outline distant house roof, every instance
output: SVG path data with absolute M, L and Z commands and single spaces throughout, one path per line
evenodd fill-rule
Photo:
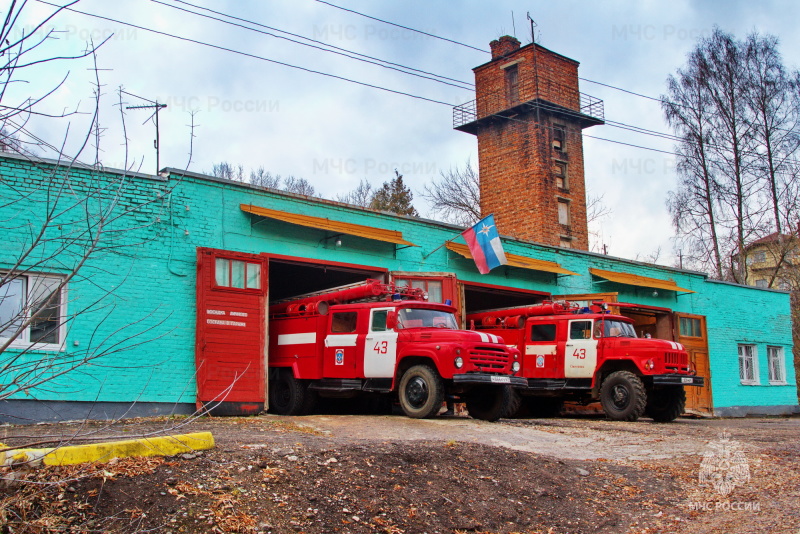
M 746 248 L 750 248 L 757 245 L 773 243 L 779 240 L 779 235 L 783 240 L 788 240 L 796 238 L 796 236 L 789 234 L 780 234 L 776 232 L 747 244 Z

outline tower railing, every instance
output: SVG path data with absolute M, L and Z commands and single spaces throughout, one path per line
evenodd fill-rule
M 476 121 L 480 118 L 478 115 L 477 100 L 473 100 L 453 107 L 453 128 L 457 128 Z M 604 104 L 603 100 L 584 93 L 579 93 L 579 99 L 580 103 L 579 112 L 583 115 L 596 119 L 600 121 L 604 121 Z M 534 107 L 538 105 L 537 100 L 523 103 L 521 102 L 514 105 L 506 105 L 505 109 L 511 109 L 524 104 Z M 549 108 L 551 106 L 542 106 Z

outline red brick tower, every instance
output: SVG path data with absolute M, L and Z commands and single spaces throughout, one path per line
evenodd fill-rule
M 490 43 L 493 60 L 475 68 L 476 100 L 454 108 L 454 128 L 478 136 L 481 210 L 484 215 L 493 213 L 500 232 L 518 238 L 551 245 L 588 250 L 588 241 L 582 141 L 582 128 L 603 124 L 603 101 L 580 93 L 578 87 L 578 63 L 533 43 L 522 47 L 516 38 L 504 36 Z

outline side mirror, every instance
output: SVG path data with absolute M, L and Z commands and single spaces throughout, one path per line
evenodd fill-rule
M 387 313 L 386 321 L 386 325 L 387 329 L 392 330 L 396 328 L 397 324 L 397 314 L 395 311 L 391 311 Z

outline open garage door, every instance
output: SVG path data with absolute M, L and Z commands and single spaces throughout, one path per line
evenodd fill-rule
M 270 288 L 269 297 L 269 304 L 289 298 L 363 281 L 370 278 L 386 282 L 386 271 L 378 268 L 331 262 L 324 262 L 292 257 L 274 256 L 268 256 Z
M 487 310 L 526 306 L 540 303 L 551 298 L 550 293 L 498 286 L 473 282 L 460 282 L 463 305 L 461 311 L 462 324 L 467 313 L 474 313 Z

